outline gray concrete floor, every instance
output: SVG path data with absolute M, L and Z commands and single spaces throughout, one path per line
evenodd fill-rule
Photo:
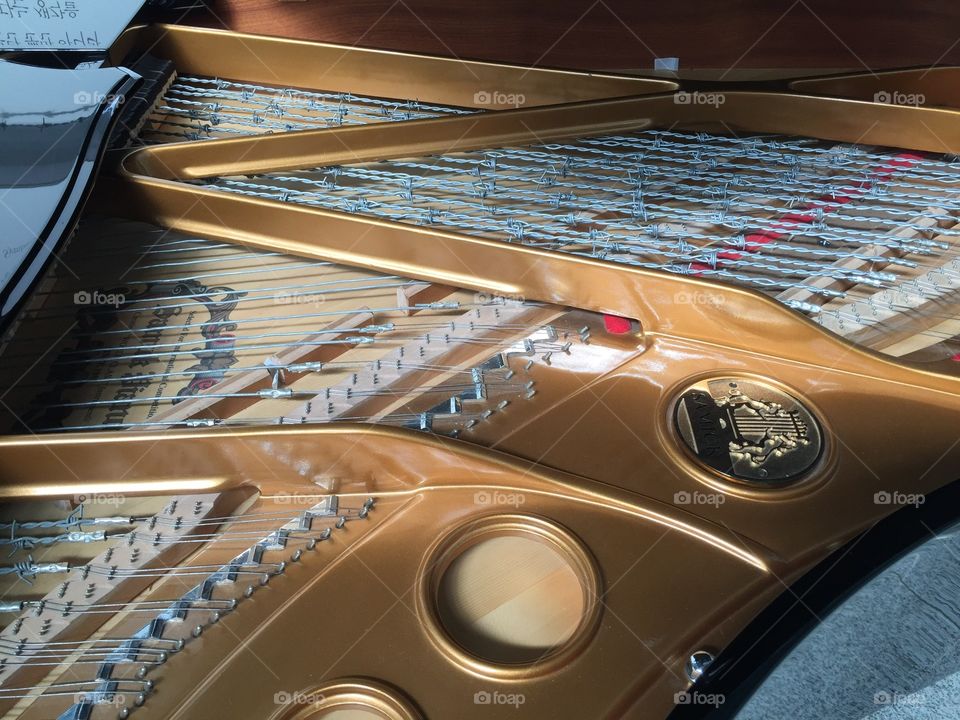
M 738 714 L 737 720 L 860 720 L 945 720 L 960 719 L 960 530 L 956 529 L 932 539 L 880 574 L 818 625 L 788 656 Z

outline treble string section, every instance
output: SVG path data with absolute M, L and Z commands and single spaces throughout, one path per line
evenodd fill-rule
M 726 282 L 763 291 L 840 334 L 895 355 L 952 339 L 958 331 L 960 272 L 955 264 L 960 212 L 960 164 L 957 157 L 905 152 L 781 136 L 736 137 L 668 130 L 653 130 L 511 147 L 198 181 L 207 188 L 489 238 L 649 269 Z
M 927 229 L 915 221 L 918 201 L 940 209 L 927 211 L 935 220 L 949 222 L 959 207 L 956 197 L 942 192 L 960 179 L 956 162 L 870 153 L 851 146 L 843 152 L 770 138 L 754 138 L 735 144 L 718 135 L 652 132 L 584 139 L 577 142 L 472 152 L 307 171 L 294 175 L 274 173 L 242 179 L 224 177 L 206 186 L 454 230 L 676 272 L 713 276 L 772 289 L 804 286 L 803 278 L 828 277 L 878 286 L 893 279 L 889 272 L 839 266 L 837 259 L 876 259 L 858 252 L 863 245 L 887 244 L 921 253 L 938 251 L 944 246 L 921 237 L 910 240 L 887 237 L 891 229 Z M 909 182 L 913 192 L 897 191 L 891 184 Z

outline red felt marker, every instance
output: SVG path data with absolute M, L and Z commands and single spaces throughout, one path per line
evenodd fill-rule
M 626 334 L 632 331 L 632 324 L 631 319 L 619 316 L 604 314 L 603 317 L 606 331 L 611 334 Z

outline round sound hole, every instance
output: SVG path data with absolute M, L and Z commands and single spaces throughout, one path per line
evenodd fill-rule
M 554 655 L 570 643 L 587 626 L 595 605 L 596 590 L 592 569 L 585 555 L 567 539 L 535 525 L 508 522 L 501 526 L 495 524 L 468 534 L 446 550 L 435 576 L 435 604 L 440 624 L 450 639 L 469 654 L 496 665 L 524 665 L 537 663 Z

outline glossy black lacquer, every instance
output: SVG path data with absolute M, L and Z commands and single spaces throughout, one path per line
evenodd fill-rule
M 113 120 L 125 97 L 136 85 L 137 77 L 128 71 L 116 68 L 54 69 L 0 61 L 0 330 L 5 326 L 59 246 L 72 229 L 89 190 Z

